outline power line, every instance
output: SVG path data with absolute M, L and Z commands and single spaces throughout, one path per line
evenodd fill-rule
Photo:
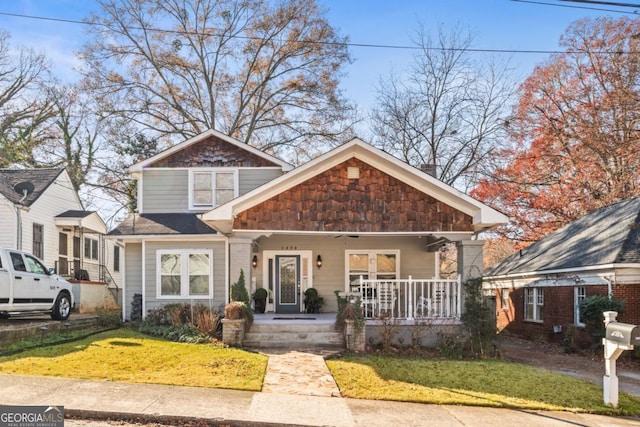
M 559 7 L 574 9 L 592 10 L 597 11 L 612 12 L 626 14 L 637 15 L 637 12 L 633 11 L 627 11 L 616 9 L 609 9 L 592 7 L 563 4 L 552 3 L 540 1 L 526 0 L 511 0 L 509 1 L 524 3 L 541 5 Z M 600 3 L 605 4 L 610 4 L 614 7 L 614 4 L 603 2 Z M 578 3 L 589 3 L 584 1 L 578 1 Z M 571 0 L 558 0 L 561 1 L 573 1 Z
M 438 51 L 460 51 L 476 53 L 535 54 L 549 55 L 554 54 L 564 54 L 569 53 L 576 54 L 587 53 L 583 51 L 578 51 L 568 52 L 560 50 L 541 50 L 533 49 L 529 50 L 515 49 L 460 48 L 430 47 L 365 43 L 341 42 L 329 42 L 308 40 L 304 40 L 299 43 L 338 45 L 342 46 L 364 48 L 384 49 L 407 50 L 420 50 L 424 49 Z M 29 19 L 89 26 L 98 26 L 108 28 L 105 24 L 94 22 L 89 22 L 69 19 L 20 14 L 4 12 L 0 12 L 0 16 L 6 16 L 24 19 Z M 203 35 L 205 34 L 189 31 L 171 30 L 154 28 L 132 27 L 126 27 L 130 30 L 136 30 L 156 32 L 180 35 Z M 621 51 L 595 51 L 589 53 L 596 54 L 638 54 L 640 52 L 632 51 L 627 52 Z M 524 0 L 510 0 L 518 2 L 562 6 L 555 4 Z M 264 40 L 258 37 L 240 36 L 230 36 L 233 38 L 249 40 Z M 566 7 L 579 8 L 576 6 L 563 6 Z M 208 35 L 215 37 L 215 35 Z

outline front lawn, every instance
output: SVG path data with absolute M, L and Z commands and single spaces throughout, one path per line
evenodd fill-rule
M 515 363 L 493 360 L 479 360 L 469 361 L 405 358 L 386 356 L 349 356 L 326 361 L 344 397 L 441 404 L 484 406 L 546 410 L 562 410 L 578 412 L 592 412 L 606 414 L 640 415 L 640 398 L 621 392 L 619 398 L 619 410 L 604 406 L 602 388 L 590 382 Z
M 266 356 L 210 344 L 191 344 L 171 342 L 144 335 L 127 328 L 123 328 L 97 334 L 79 341 L 57 345 L 36 348 L 13 355 L 0 358 L 0 373 L 51 376 L 96 380 L 104 380 L 232 389 L 255 391 L 261 390 L 267 363 Z

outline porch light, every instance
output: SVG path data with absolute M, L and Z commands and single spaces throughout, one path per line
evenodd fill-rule
M 258 264 L 258 260 L 257 255 L 254 254 L 253 258 L 252 259 L 252 267 L 255 268 L 256 268 Z
M 316 260 L 316 264 L 318 268 L 321 268 L 322 266 L 322 259 L 320 255 L 318 255 Z

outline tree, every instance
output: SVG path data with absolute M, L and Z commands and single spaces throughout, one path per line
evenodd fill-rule
M 9 34 L 5 32 L 0 32 L 0 167 L 9 167 L 19 165 L 34 167 L 38 164 L 33 155 L 33 150 L 48 140 L 47 127 L 48 121 L 54 114 L 51 101 L 46 95 L 46 86 L 48 75 L 48 65 L 44 56 L 33 51 L 21 48 L 14 54 L 9 43 Z
M 87 66 L 85 84 L 94 91 L 105 112 L 117 114 L 137 125 L 139 131 L 153 138 L 187 138 L 212 128 L 271 153 L 285 152 L 293 159 L 311 157 L 328 142 L 342 141 L 350 131 L 352 109 L 343 98 L 338 87 L 343 65 L 351 61 L 344 39 L 329 24 L 314 0 L 169 0 L 161 2 L 153 0 L 102 0 L 100 13 L 89 19 L 93 40 L 82 50 Z
M 545 63 L 537 67 L 519 88 L 519 102 L 510 123 L 511 147 L 500 152 L 501 165 L 473 191 L 473 195 L 510 216 L 513 222 L 501 231 L 502 235 L 526 245 L 593 210 L 640 194 L 638 171 L 640 167 L 640 55 L 640 20 L 627 18 L 599 18 L 580 20 L 570 25 L 560 40 L 564 53 L 554 55 Z
M 423 165 L 434 167 L 438 178 L 448 184 L 456 184 L 464 189 L 477 182 L 476 178 L 488 156 L 501 145 L 504 135 L 504 123 L 505 109 L 514 91 L 506 75 L 507 67 L 493 63 L 483 65 L 472 61 L 469 54 L 472 38 L 458 27 L 446 34 L 441 27 L 435 40 L 428 36 L 422 28 L 418 33 L 418 52 L 405 80 L 393 75 L 381 80 L 377 92 L 377 105 L 371 113 L 376 145 L 417 168 Z

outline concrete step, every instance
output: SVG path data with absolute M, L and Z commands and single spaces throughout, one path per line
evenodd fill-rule
M 247 347 L 263 348 L 282 347 L 294 348 L 297 347 L 316 347 L 331 346 L 340 347 L 344 346 L 344 339 L 342 333 L 336 332 L 289 332 L 283 331 L 253 332 L 253 327 L 251 331 L 245 334 L 243 345 Z
M 333 323 L 329 324 L 311 323 L 307 324 L 301 323 L 290 323 L 284 322 L 277 324 L 270 324 L 256 323 L 254 322 L 251 327 L 250 332 L 254 333 L 273 332 L 295 332 L 299 333 L 312 332 L 336 332 L 335 327 Z

